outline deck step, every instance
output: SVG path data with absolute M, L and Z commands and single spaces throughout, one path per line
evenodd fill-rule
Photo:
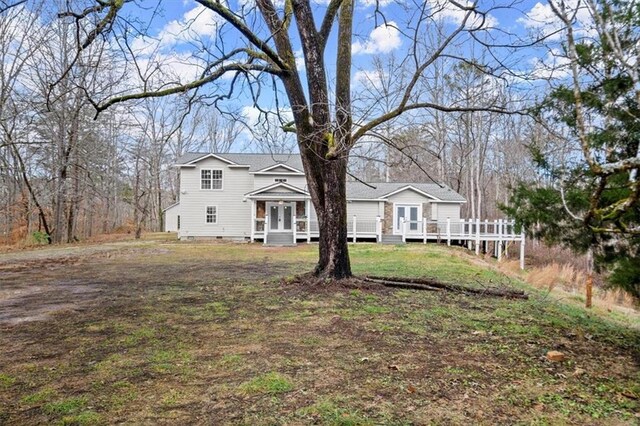
M 266 238 L 265 245 L 272 246 L 293 246 L 296 244 L 293 240 L 293 233 L 269 233 Z
M 403 244 L 402 237 L 401 235 L 382 235 L 382 244 Z

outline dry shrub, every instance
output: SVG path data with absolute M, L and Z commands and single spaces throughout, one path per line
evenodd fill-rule
M 544 288 L 551 290 L 557 287 L 569 292 L 576 292 L 579 288 L 584 288 L 586 275 L 583 271 L 579 271 L 573 265 L 552 263 L 546 266 L 534 268 L 528 274 L 526 280 L 531 284 L 539 288 Z
M 500 269 L 512 275 L 522 276 L 527 282 L 535 287 L 550 291 L 554 289 L 572 294 L 584 296 L 586 292 L 587 264 L 585 255 L 577 255 L 566 249 L 555 247 L 549 247 L 539 243 L 535 244 L 528 242 L 526 249 L 526 258 L 527 274 L 523 277 L 520 270 L 517 256 L 513 256 L 517 249 L 511 252 L 510 260 L 506 259 L 500 263 Z M 595 273 L 594 280 L 593 301 L 597 304 L 606 308 L 620 307 L 638 309 L 638 306 L 631 296 L 623 291 L 615 289 L 607 289 L 605 281 L 606 275 Z

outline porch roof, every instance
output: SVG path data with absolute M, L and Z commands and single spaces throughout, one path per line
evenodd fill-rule
M 284 199 L 291 198 L 307 198 L 310 196 L 308 192 L 303 189 L 287 183 L 282 182 L 278 182 L 245 194 L 245 197 L 250 198 L 280 198 Z

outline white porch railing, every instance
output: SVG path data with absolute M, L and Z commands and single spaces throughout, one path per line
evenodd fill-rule
M 455 240 L 467 245 L 469 249 L 474 249 L 476 254 L 480 254 L 482 244 L 488 251 L 489 243 L 493 243 L 494 255 L 501 260 L 509 242 L 520 242 L 520 265 L 524 270 L 524 249 L 525 239 L 524 232 L 516 232 L 515 221 L 501 219 L 492 221 L 476 219 L 463 219 L 429 220 L 422 218 L 421 220 L 413 221 L 402 219 L 399 230 L 403 242 L 412 241 L 421 241 L 425 244 L 429 241 L 445 242 L 449 245 Z M 363 220 L 354 215 L 347 222 L 347 236 L 351 241 L 356 242 L 360 239 L 374 239 L 380 243 L 383 239 L 384 219 L 378 217 L 374 220 Z M 299 239 L 306 239 L 309 243 L 312 238 L 317 238 L 319 234 L 318 222 L 305 217 L 294 218 L 292 231 L 295 242 Z M 253 218 L 252 241 L 256 238 L 266 239 L 269 232 L 269 218 L 267 214 L 264 218 Z

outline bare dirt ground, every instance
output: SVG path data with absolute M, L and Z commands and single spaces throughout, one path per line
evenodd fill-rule
M 70 249 L 62 247 L 0 255 L 0 424 L 295 424 L 361 425 L 376 424 L 636 424 L 640 423 L 640 333 L 570 306 L 552 302 L 534 294 L 527 302 L 472 297 L 462 294 L 369 288 L 313 291 L 281 279 L 309 271 L 315 258 L 315 246 L 279 249 L 245 244 L 185 244 L 161 242 L 118 242 Z M 497 277 L 439 247 L 399 248 L 360 245 L 353 248 L 353 267 L 361 273 L 408 275 L 431 271 L 439 278 L 460 281 L 470 277 L 496 281 Z M 543 356 L 552 348 L 567 355 L 564 362 L 551 363 Z

